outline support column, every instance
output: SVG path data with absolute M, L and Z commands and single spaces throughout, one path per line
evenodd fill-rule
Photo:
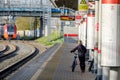
M 41 15 L 40 20 L 40 37 L 43 37 L 43 17 Z
M 33 27 L 32 21 L 32 17 L 30 17 L 30 37 L 32 37 L 32 33 L 31 35 L 32 31 L 32 25 Z
M 110 77 L 109 75 L 106 77 L 109 77 L 109 80 L 119 80 L 119 78 L 118 78 L 120 74 L 119 75 L 120 61 L 120 21 L 119 23 L 120 19 L 120 0 L 102 0 L 102 21 L 101 19 L 102 23 L 102 31 L 101 29 L 102 33 L 102 52 L 101 61 L 101 65 L 105 67 L 107 66 L 107 68 L 110 68 Z M 103 76 L 107 76 L 105 75 L 103 74 Z M 106 80 L 108 79 L 103 79 Z
M 95 27 L 94 23 L 95 25 L 95 18 L 94 11 L 93 10 L 89 10 L 88 12 L 87 19 L 87 49 L 93 50 L 94 48 L 94 39 L 95 29 L 94 25 Z M 90 59 L 93 55 L 94 56 L 92 52 L 89 52 L 89 57 Z
M 98 34 L 99 20 L 99 0 L 95 0 L 95 36 L 94 49 L 94 72 L 96 75 L 98 67 L 98 65 L 97 67 L 98 63 Z
M 100 37 L 102 37 L 101 28 L 101 0 L 99 0 L 99 19 L 98 32 L 98 63 L 97 68 L 98 66 L 97 73 L 97 80 L 102 80 L 102 74 L 103 76 L 102 72 L 101 59 L 101 44 L 102 46 L 101 42 L 102 38 Z

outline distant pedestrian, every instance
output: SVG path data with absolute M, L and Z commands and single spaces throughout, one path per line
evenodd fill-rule
M 78 56 L 80 64 L 80 68 L 82 72 L 85 72 L 85 55 L 86 51 L 87 51 L 85 46 L 83 45 L 81 39 L 80 41 L 79 39 L 78 44 L 75 48 L 70 51 L 72 53 L 76 51 L 77 49 L 78 51 Z

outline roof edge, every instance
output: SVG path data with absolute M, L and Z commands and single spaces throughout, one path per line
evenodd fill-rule
M 56 9 L 57 8 L 59 7 L 56 5 L 56 4 L 53 0 L 50 0 Z

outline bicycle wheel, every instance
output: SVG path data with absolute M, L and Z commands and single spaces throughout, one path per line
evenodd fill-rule
M 76 61 L 77 60 L 73 61 L 72 68 L 72 72 L 76 71 L 75 70 L 76 65 L 77 65 Z
M 75 65 L 73 65 L 72 67 L 72 71 L 73 73 L 75 69 Z
M 75 70 L 75 66 L 72 67 L 72 72 L 76 71 Z

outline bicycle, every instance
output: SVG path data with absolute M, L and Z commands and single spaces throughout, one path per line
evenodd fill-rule
M 87 62 L 90 64 L 90 65 L 88 69 L 88 71 L 93 73 L 94 72 L 93 67 L 94 69 L 94 59 L 91 60 Z M 96 71 L 95 73 L 97 73 Z
M 72 72 L 76 71 L 75 70 L 76 65 L 77 67 L 77 55 L 78 54 L 74 53 L 74 58 L 71 68 L 72 66 Z

